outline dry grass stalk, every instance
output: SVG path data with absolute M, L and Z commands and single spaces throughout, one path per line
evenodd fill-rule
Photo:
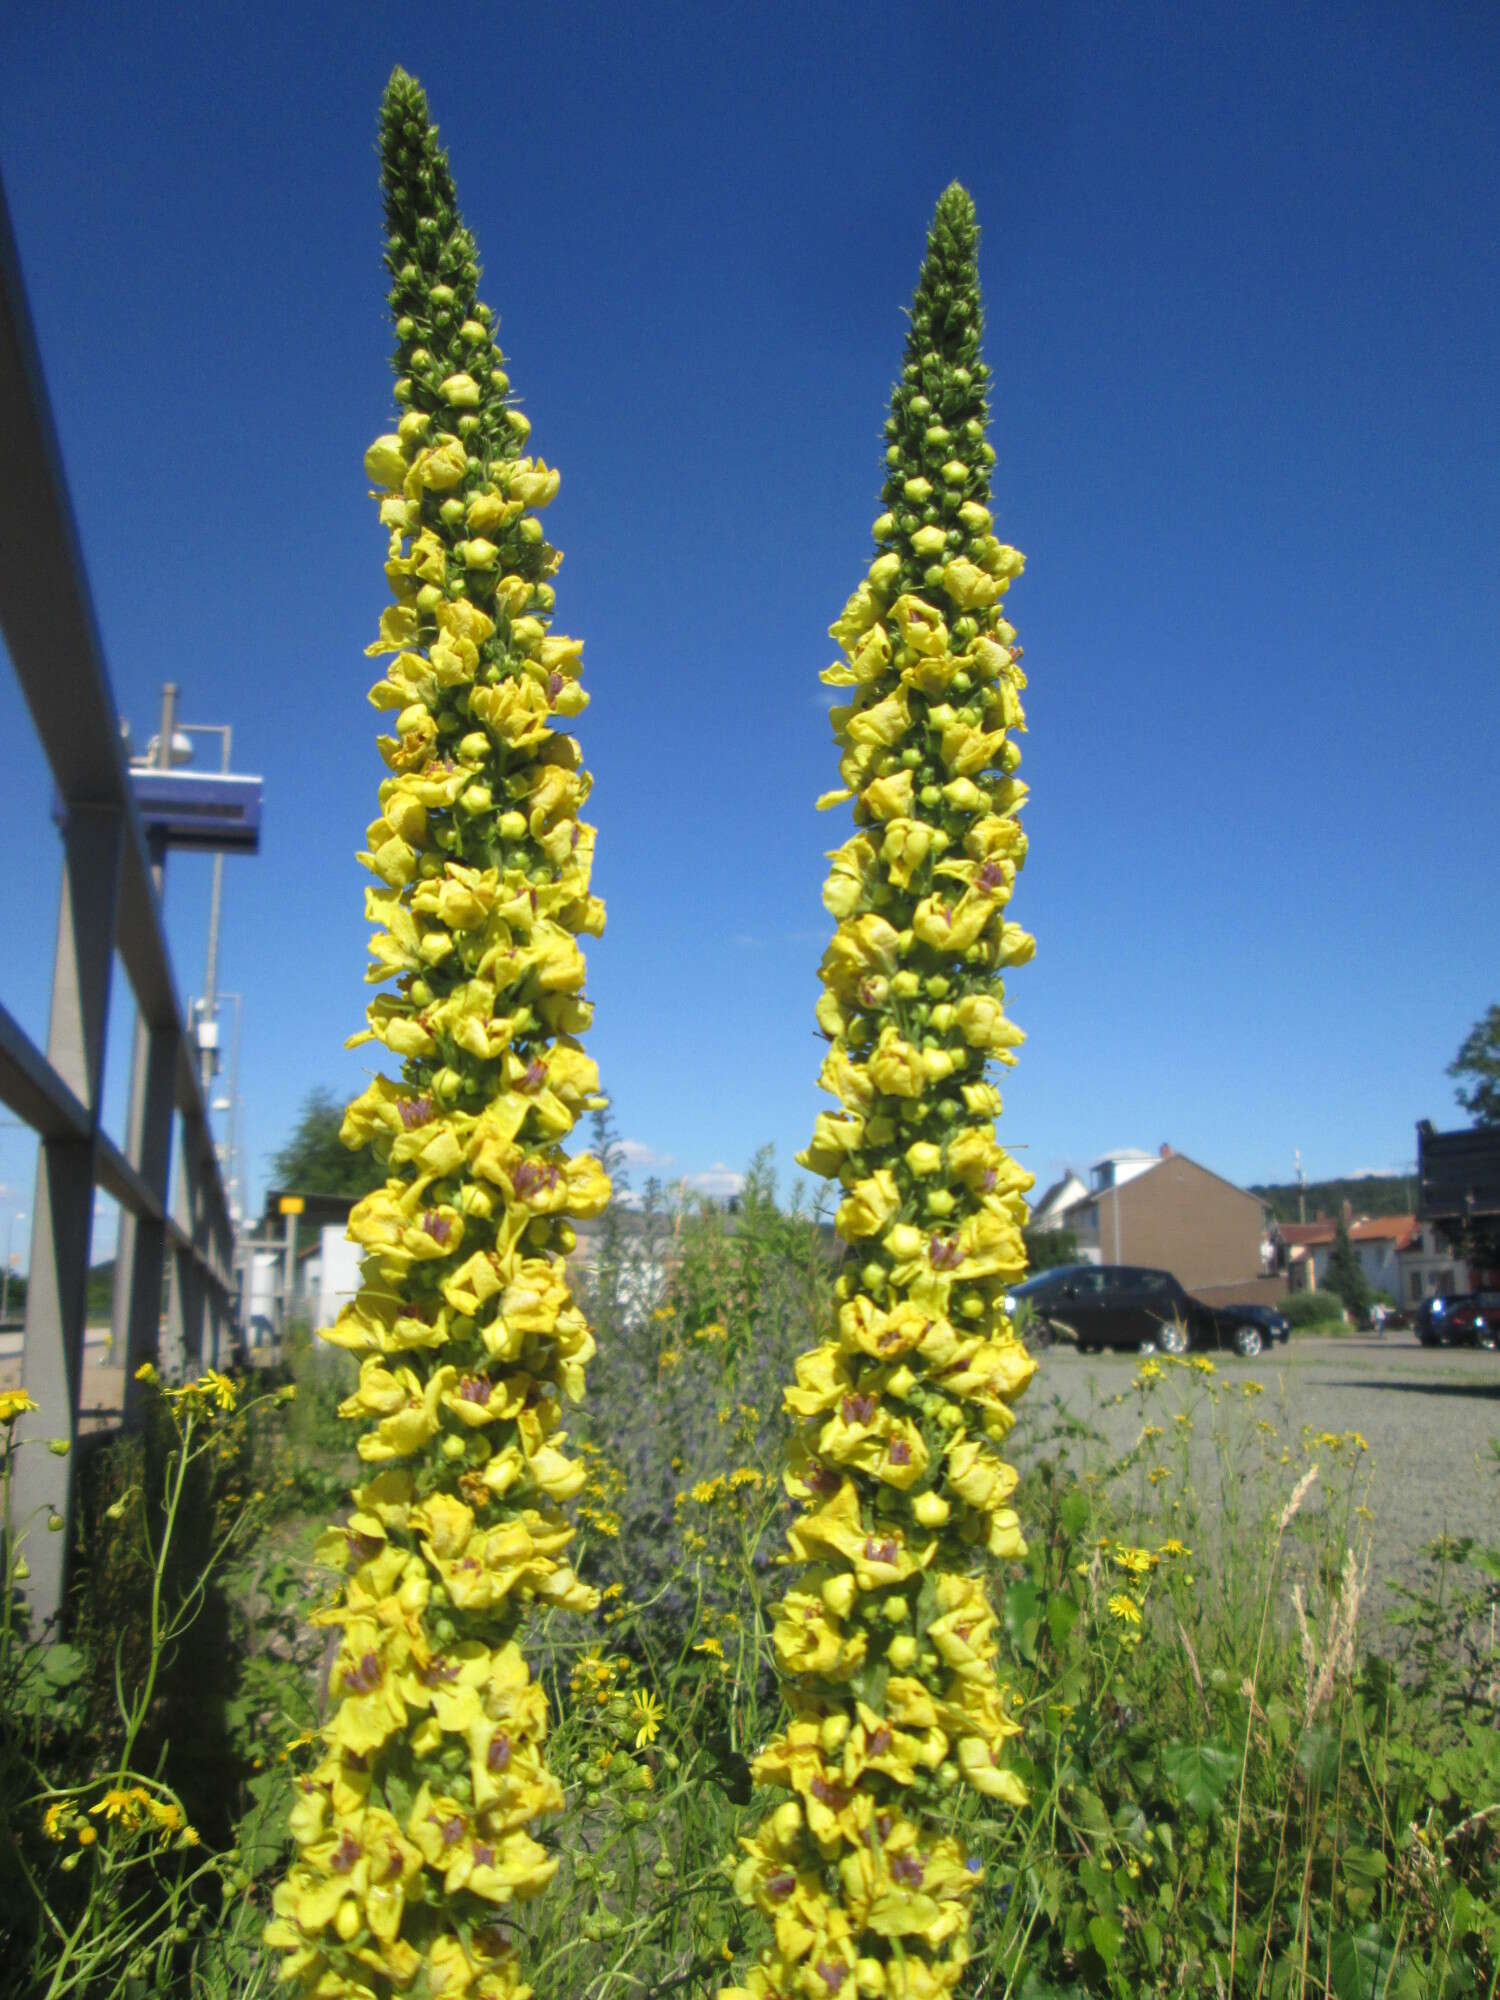
M 1279 1518 L 1278 1525 L 1278 1535 L 1284 1534 L 1285 1530 L 1300 1511 L 1309 1492 L 1319 1475 L 1319 1466 L 1313 1463 L 1300 1478 Z
M 1304 1702 L 1305 1721 L 1309 1724 L 1330 1706 L 1336 1687 L 1352 1679 L 1358 1618 L 1365 1590 L 1367 1566 L 1361 1570 L 1351 1549 L 1345 1555 L 1338 1593 L 1330 1608 L 1321 1664 L 1317 1664 L 1317 1650 L 1299 1586 L 1293 1588 L 1292 1597 L 1299 1628 L 1306 1679 Z

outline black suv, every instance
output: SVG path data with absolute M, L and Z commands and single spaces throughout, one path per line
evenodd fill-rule
M 1032 1345 L 1047 1346 L 1059 1334 L 1072 1334 L 1081 1353 L 1108 1346 L 1180 1354 L 1192 1347 L 1230 1347 L 1244 1358 L 1254 1358 L 1272 1341 L 1287 1339 L 1287 1321 L 1273 1309 L 1255 1305 L 1213 1307 L 1187 1293 L 1172 1274 L 1155 1268 L 1083 1264 L 1060 1267 L 1040 1274 L 1013 1289 L 1007 1297 L 1007 1308 L 1025 1301 L 1033 1315 L 1025 1336 Z

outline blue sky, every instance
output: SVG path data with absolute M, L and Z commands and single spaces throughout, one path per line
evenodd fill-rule
M 826 630 L 870 558 L 886 405 L 934 199 L 957 176 L 977 199 L 994 395 L 997 529 L 1030 559 L 1010 602 L 1027 651 L 1031 857 L 1011 911 L 1039 940 L 1009 997 L 1030 1039 L 1007 1079 L 1002 1135 L 1043 1182 L 1116 1146 L 1170 1144 L 1236 1181 L 1379 1169 L 1410 1162 L 1416 1118 L 1461 1123 L 1443 1068 L 1495 992 L 1500 922 L 1490 878 L 1500 497 L 1500 183 L 1492 170 L 1500 17 L 1486 4 L 1093 5 L 497 8 L 112 9 L 16 0 L 0 14 L 0 158 L 118 705 L 143 743 L 169 677 L 188 721 L 231 725 L 237 768 L 265 776 L 263 854 L 227 864 L 219 984 L 243 995 L 242 1095 L 254 1189 L 309 1088 L 360 1089 L 368 1053 L 342 1051 L 367 999 L 358 846 L 380 775 L 364 648 L 384 602 L 383 549 L 360 458 L 392 414 L 374 129 L 383 82 L 398 60 L 428 87 L 537 449 L 564 477 L 548 532 L 565 550 L 556 626 L 586 639 L 584 741 L 609 929 L 590 953 L 594 1051 L 637 1168 L 721 1186 L 769 1141 L 787 1178 L 816 1113 L 815 966 L 829 927 L 818 892 L 843 817 L 812 812 L 836 765 L 818 673 L 833 654 Z M 0 997 L 43 1040 L 59 866 L 41 757 L 9 671 L 0 680 L 9 939 Z M 168 926 L 184 991 L 202 983 L 209 863 L 172 859 Z M 31 1205 L 31 1146 L 0 1128 L 0 1213 Z M 129 1019 L 113 1034 L 107 1122 L 122 1127 Z

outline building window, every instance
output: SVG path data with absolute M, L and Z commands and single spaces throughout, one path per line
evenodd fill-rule
M 1422 1274 L 1413 1272 L 1409 1278 L 1409 1297 L 1412 1302 L 1420 1301 L 1422 1294 Z

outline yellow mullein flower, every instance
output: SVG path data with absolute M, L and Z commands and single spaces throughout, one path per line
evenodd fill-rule
M 568 1284 L 575 1221 L 602 1213 L 610 1191 L 601 1163 L 563 1150 L 580 1117 L 601 1107 L 597 1068 L 577 1044 L 590 1018 L 580 937 L 599 935 L 605 912 L 590 887 L 594 833 L 578 816 L 591 786 L 577 742 L 557 725 L 581 712 L 580 641 L 549 632 L 558 561 L 536 514 L 557 492 L 558 474 L 520 451 L 530 425 L 512 405 L 489 310 L 477 299 L 477 261 L 418 85 L 398 70 L 387 89 L 380 125 L 401 416 L 365 454 L 386 548 L 389 605 L 368 655 L 384 664 L 370 701 L 391 723 L 376 743 L 387 771 L 366 833 L 372 998 L 356 1044 L 377 1043 L 401 1065 L 399 1081 L 377 1076 L 346 1111 L 342 1142 L 369 1149 L 385 1177 L 352 1211 L 348 1233 L 363 1251 L 360 1289 L 324 1336 L 359 1358 L 358 1380 L 340 1406 L 367 1470 L 350 1511 L 317 1551 L 343 1574 L 338 1596 L 312 1616 L 340 1630 L 319 1757 L 298 1775 L 290 1828 L 295 1851 L 265 1935 L 300 1990 L 334 1996 L 408 1990 L 420 1973 L 430 1994 L 493 2000 L 524 1991 L 513 1950 L 474 1921 L 475 1901 L 497 1906 L 541 1892 L 558 1866 L 530 1829 L 564 1801 L 544 1762 L 549 1707 L 518 1643 L 530 1606 L 591 1610 L 599 1600 L 566 1559 L 577 1530 L 561 1506 L 581 1492 L 588 1470 L 568 1452 L 562 1405 L 580 1398 L 594 1340 Z M 173 1800 L 106 1796 L 100 1813 L 137 1814 L 168 1838 L 195 1839 Z M 213 1370 L 179 1393 L 186 1407 L 233 1408 L 234 1384 Z M 574 1669 L 574 1697 L 609 1700 L 619 1670 L 600 1661 Z M 619 1510 L 586 1502 L 579 1513 L 597 1535 L 619 1534 Z
M 821 808 L 854 795 L 854 833 L 833 851 L 823 899 L 836 925 L 821 964 L 817 1024 L 831 1042 L 818 1083 L 834 1099 L 798 1162 L 841 1183 L 835 1230 L 852 1251 L 835 1281 L 835 1322 L 798 1360 L 782 1401 L 801 1426 L 784 1474 L 793 1509 L 786 1558 L 803 1569 L 773 1613 L 773 1642 L 789 1713 L 753 1774 L 793 1795 L 743 1845 L 735 1889 L 771 1920 L 772 1945 L 727 2000 L 826 2000 L 829 1994 L 924 2000 L 953 1992 L 968 1958 L 968 1908 L 977 1872 L 951 1834 L 953 1785 L 1018 1808 L 1027 1794 L 1006 1750 L 1018 1730 L 1003 1682 L 990 1582 L 995 1563 L 1025 1554 L 1012 1470 L 996 1453 L 1034 1368 L 1005 1311 L 1005 1292 L 1024 1269 L 1027 1175 L 998 1145 L 989 1060 L 1011 1062 L 1022 1039 L 996 974 L 1031 957 L 1032 939 L 1005 915 L 1026 852 L 1011 730 L 1022 727 L 1018 649 L 998 606 L 1021 562 L 992 536 L 972 203 L 955 187 L 941 199 L 911 319 L 906 371 L 894 394 L 878 551 L 831 633 L 843 657 L 821 677 L 848 697 L 830 712 L 844 788 L 817 801 Z

